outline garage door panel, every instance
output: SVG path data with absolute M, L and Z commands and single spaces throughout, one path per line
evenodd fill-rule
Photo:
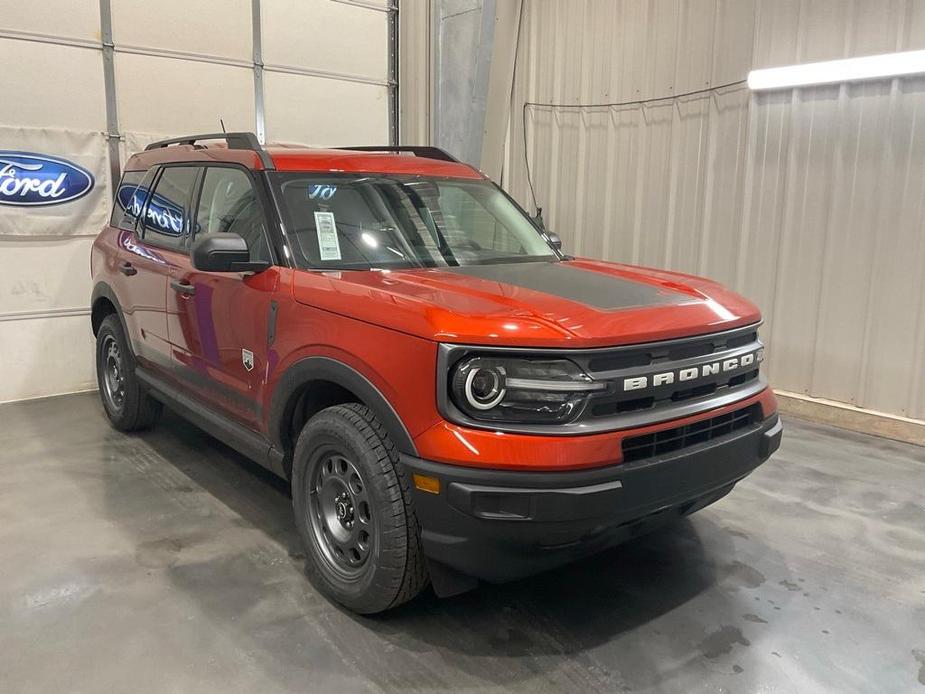
M 54 316 L 21 320 L 0 320 L 0 343 L 6 347 L 0 376 L 0 402 L 43 396 L 52 393 L 83 391 L 95 387 L 94 358 L 94 341 L 89 326 L 89 315 Z
M 3 73 L 3 96 L 0 100 L 0 125 L 65 128 L 75 130 L 105 130 L 105 102 L 103 82 L 102 60 L 100 52 L 89 49 L 44 44 L 36 42 L 0 39 L 0 64 L 7 66 L 34 66 L 33 69 L 10 69 Z M 41 89 L 34 88 L 39 71 L 41 71 Z
M 266 75 L 268 141 L 293 142 L 316 145 L 388 144 L 388 92 L 386 87 L 359 83 L 281 73 L 272 73 Z
M 252 60 L 252 10 L 250 0 L 198 0 L 192 3 L 187 0 L 112 0 L 113 37 L 117 46 L 124 45 L 224 57 L 246 61 Z
M 89 237 L 63 237 L 55 240 L 0 239 L 0 256 L 4 261 L 3 271 L 0 275 L 0 314 L 79 308 L 87 307 L 91 289 L 91 281 L 88 270 L 88 260 L 93 239 Z
M 0 29 L 16 32 L 24 32 L 89 41 L 98 41 L 100 27 L 99 0 L 40 0 L 42 1 L 3 2 L 0 12 Z
M 121 127 L 127 131 L 181 135 L 196 132 L 215 132 L 221 130 L 220 119 L 224 119 L 226 130 L 255 130 L 253 73 L 248 69 L 203 62 L 129 54 L 117 54 L 115 60 L 119 115 Z
M 0 344 L 11 346 L 0 365 L 0 401 L 55 394 L 93 387 L 93 340 L 88 328 L 89 279 L 87 264 L 88 245 L 109 217 L 112 196 L 109 131 L 117 133 L 120 163 L 155 139 L 222 129 L 255 131 L 257 123 L 251 0 L 109 0 L 114 48 L 114 85 L 107 83 L 100 0 L 0 0 L 0 61 L 7 69 L 0 80 L 0 149 L 36 152 L 58 157 L 89 171 L 96 183 L 88 195 L 60 204 L 31 208 L 0 206 L 0 256 L 6 259 L 7 272 L 0 280 Z M 388 143 L 388 0 L 260 0 L 263 8 L 264 91 L 265 116 L 270 138 L 321 144 Z M 116 107 L 107 120 L 107 98 L 114 98 Z
M 264 0 L 262 6 L 263 58 L 267 66 L 282 66 L 351 75 L 385 83 L 387 78 L 388 32 L 387 13 L 353 4 L 326 0 Z

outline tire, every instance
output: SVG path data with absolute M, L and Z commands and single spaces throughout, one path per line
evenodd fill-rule
M 330 598 L 356 613 L 367 614 L 382 612 L 414 598 L 428 583 L 421 546 L 419 526 L 410 503 L 410 489 L 399 464 L 397 451 L 380 422 L 366 406 L 353 403 L 330 407 L 311 417 L 298 438 L 293 458 L 292 493 L 296 524 L 306 550 L 308 575 L 317 588 Z
M 135 359 L 129 347 L 120 322 L 114 313 L 103 319 L 97 334 L 96 351 L 97 380 L 103 406 L 110 421 L 115 428 L 127 432 L 150 428 L 157 420 L 162 410 L 162 404 L 146 393 L 135 374 Z

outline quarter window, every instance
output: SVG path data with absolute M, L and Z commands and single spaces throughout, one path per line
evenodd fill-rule
M 144 231 L 145 240 L 167 248 L 178 249 L 183 246 L 188 227 L 188 203 L 198 172 L 198 167 L 165 167 L 145 208 Z
M 155 170 L 151 169 L 147 175 L 142 171 L 129 171 L 124 173 L 116 194 L 110 221 L 110 226 L 133 231 L 141 214 Z
M 206 172 L 202 187 L 196 223 L 196 234 L 233 233 L 240 235 L 247 242 L 251 261 L 271 261 L 271 254 L 267 240 L 264 214 L 251 179 L 243 170 L 229 167 L 209 167 Z

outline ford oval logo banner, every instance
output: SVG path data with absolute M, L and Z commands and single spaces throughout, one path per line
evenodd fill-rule
M 0 205 L 11 206 L 45 206 L 62 204 L 76 200 L 86 195 L 93 189 L 95 182 L 93 175 L 85 169 L 63 159 L 41 154 L 12 151 L 0 151 Z

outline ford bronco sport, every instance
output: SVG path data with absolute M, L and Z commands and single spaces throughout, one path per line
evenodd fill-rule
M 758 372 L 763 354 L 757 307 L 712 281 L 671 272 L 571 257 L 506 194 L 475 169 L 429 147 L 263 148 L 250 132 L 185 137 L 153 144 L 127 161 L 110 222 L 92 245 L 92 323 L 102 404 L 114 427 L 127 432 L 153 425 L 164 403 L 291 483 L 295 521 L 307 551 L 307 573 L 323 592 L 354 611 L 373 614 L 410 600 L 430 581 L 439 596 L 462 592 L 478 583 L 514 580 L 596 552 L 716 501 L 775 451 L 782 435 L 774 396 Z

